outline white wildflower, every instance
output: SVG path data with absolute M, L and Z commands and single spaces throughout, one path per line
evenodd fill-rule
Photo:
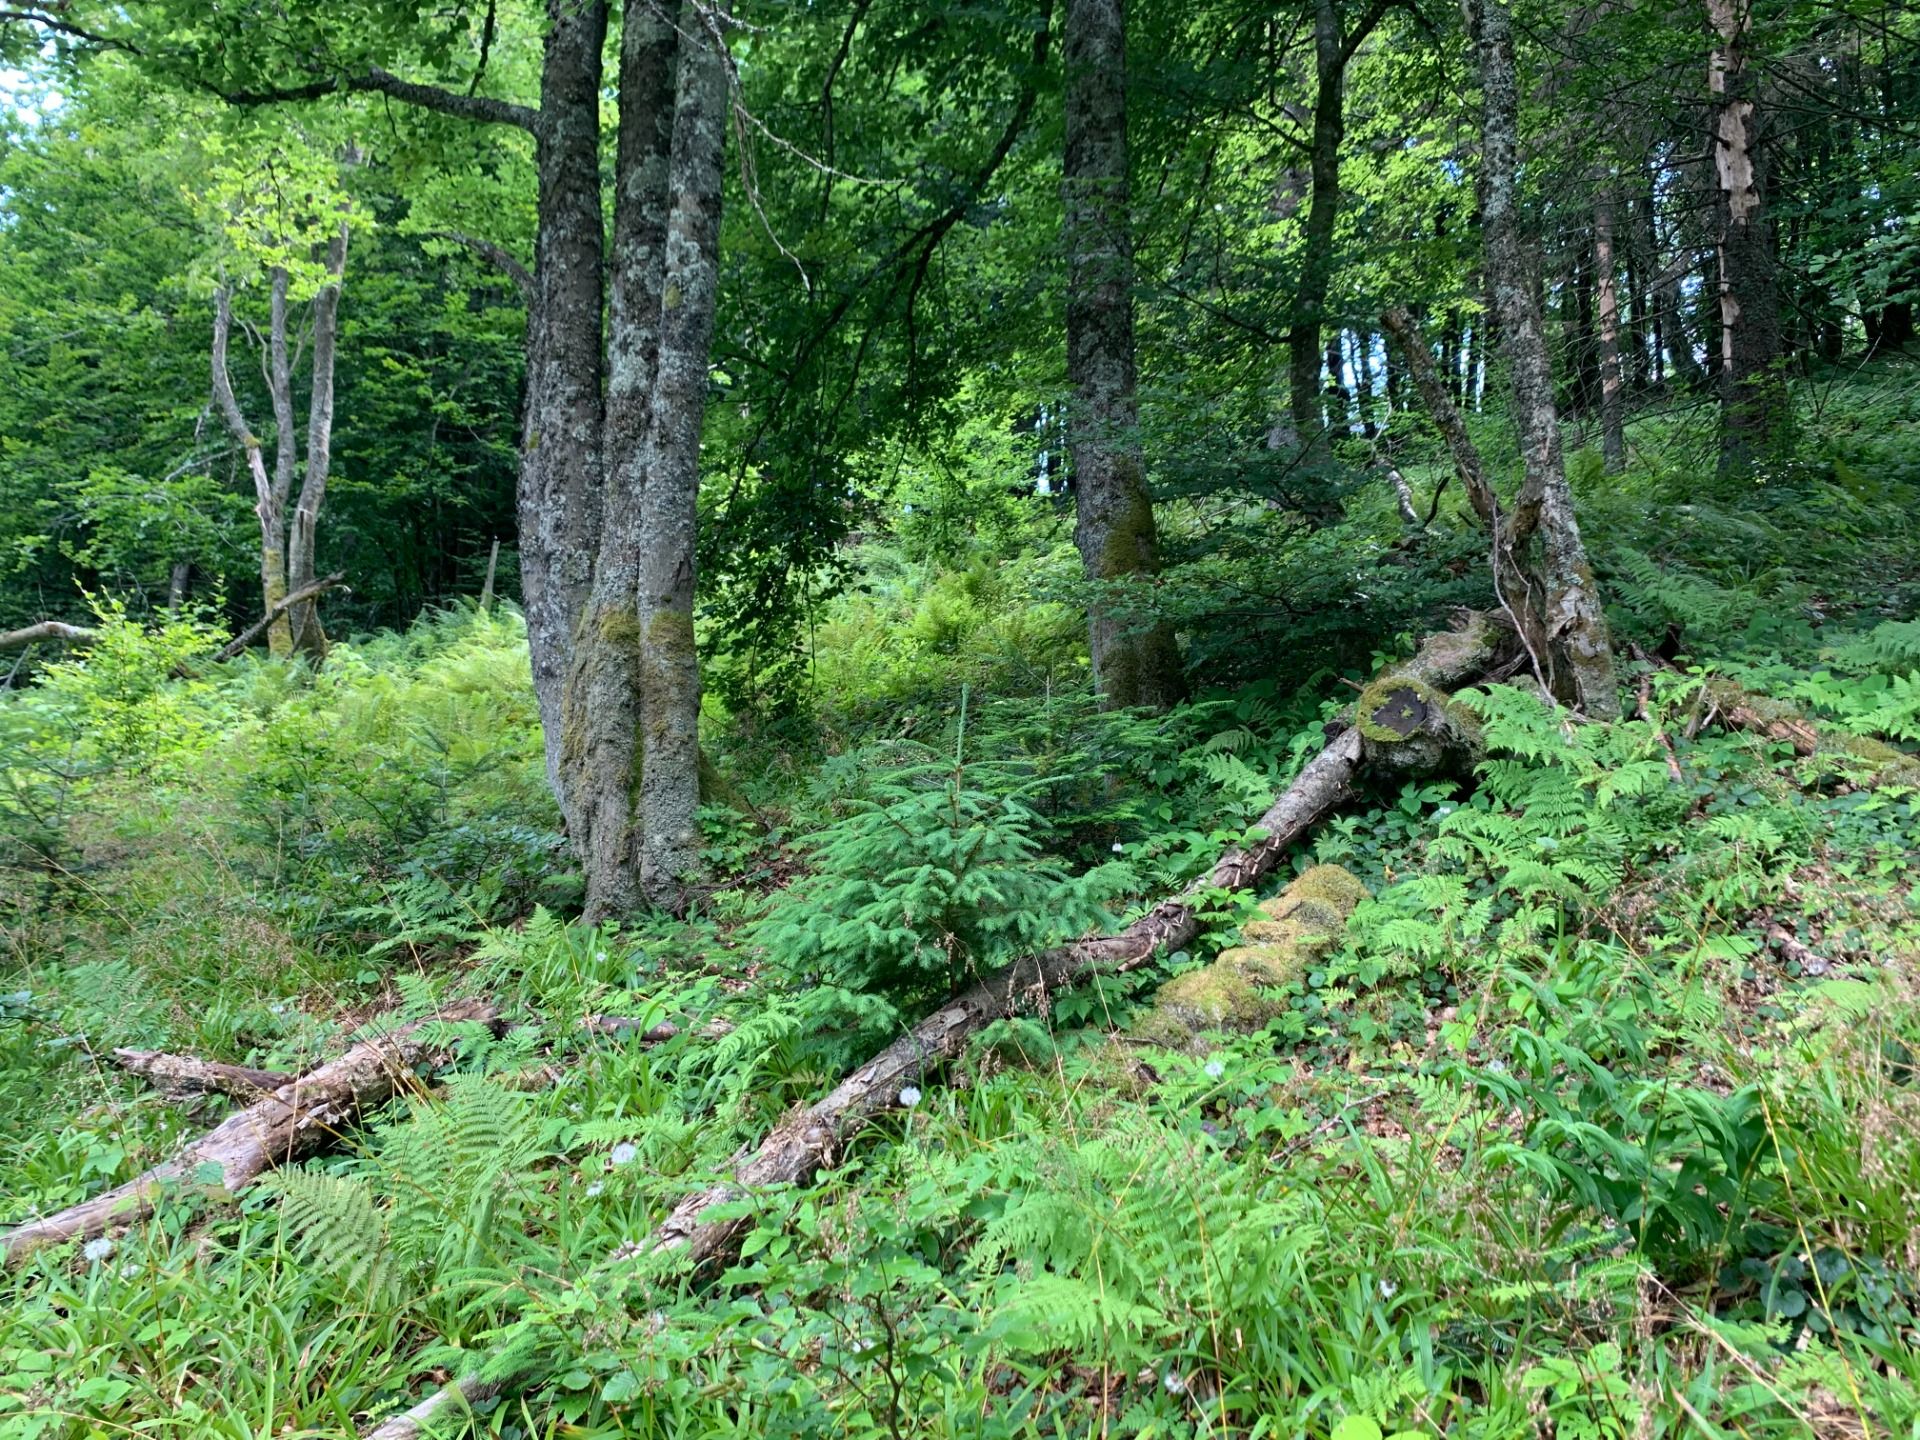
M 638 1155 L 638 1149 L 636 1145 L 630 1142 L 623 1142 L 613 1147 L 609 1155 L 609 1159 L 612 1165 L 621 1166 L 628 1164 L 635 1160 Z
M 1204 1072 L 1209 1078 L 1220 1079 L 1224 1074 L 1224 1064 L 1218 1060 L 1208 1062 L 1204 1068 Z
M 83 1255 L 90 1262 L 100 1262 L 111 1256 L 115 1248 L 114 1240 L 103 1236 L 90 1241 L 83 1247 Z
M 913 1108 L 919 1103 L 922 1097 L 922 1092 L 916 1087 L 910 1085 L 902 1088 L 899 1094 L 899 1103 L 906 1108 Z
M 1184 1394 L 1187 1388 L 1187 1381 L 1178 1371 L 1168 1370 L 1162 1378 L 1162 1382 L 1168 1393 L 1177 1396 Z
M 1390 1300 L 1397 1292 L 1397 1286 L 1392 1280 L 1382 1279 L 1379 1283 L 1379 1290 L 1382 1297 Z
M 1118 854 L 1123 853 L 1124 846 L 1121 842 L 1116 841 L 1111 845 L 1112 853 Z
M 601 1182 L 595 1182 L 588 1185 L 585 1192 L 588 1197 L 595 1197 L 602 1193 L 604 1187 Z

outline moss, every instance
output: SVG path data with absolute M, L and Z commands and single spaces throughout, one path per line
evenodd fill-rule
M 1868 778 L 1870 784 L 1920 787 L 1920 759 L 1888 743 L 1867 737 L 1839 734 L 1822 733 L 1819 748 L 1825 752 L 1842 754 L 1873 767 L 1873 772 Z
M 1286 886 L 1281 893 L 1263 904 L 1262 909 L 1290 900 L 1318 900 L 1338 910 L 1343 920 L 1364 899 L 1371 893 L 1363 882 L 1343 867 L 1335 864 L 1321 864 L 1309 868 Z
M 598 632 L 602 641 L 610 645 L 637 651 L 642 636 L 637 615 L 627 607 L 612 607 L 600 612 L 597 619 Z
M 1369 891 L 1360 880 L 1336 864 L 1312 867 L 1259 907 L 1263 917 L 1248 924 L 1242 934 L 1250 942 L 1224 950 L 1211 965 L 1181 976 L 1163 986 L 1135 1028 L 1141 1037 L 1183 1049 L 1194 1048 L 1194 1036 L 1207 1030 L 1256 1031 L 1282 1009 L 1283 1003 L 1270 991 L 1300 979 L 1311 964 L 1338 944 L 1348 916 Z
M 1156 994 L 1152 1008 L 1138 1022 L 1136 1034 L 1174 1048 L 1192 1049 L 1197 1035 L 1213 1029 L 1244 1033 L 1258 1029 L 1281 1010 L 1279 1001 L 1267 997 L 1236 967 L 1219 961 L 1168 981 Z
M 1374 744 L 1392 746 L 1403 744 L 1415 735 L 1437 723 L 1443 723 L 1450 697 L 1419 680 L 1390 672 L 1377 679 L 1363 691 L 1356 706 L 1355 722 L 1364 739 Z

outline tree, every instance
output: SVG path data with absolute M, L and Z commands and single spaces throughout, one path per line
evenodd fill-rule
M 1620 713 L 1609 632 L 1576 518 L 1564 465 L 1551 370 L 1534 289 L 1534 270 L 1522 237 L 1518 177 L 1519 102 L 1511 21 L 1506 0 L 1476 0 L 1473 11 L 1475 49 L 1482 94 L 1482 219 L 1486 273 L 1512 378 L 1512 409 L 1524 463 L 1524 481 L 1513 508 L 1495 534 L 1495 545 L 1514 555 L 1538 531 L 1540 549 L 1542 634 L 1566 665 L 1569 692 L 1593 719 L 1611 719 Z M 1551 684 L 1553 656 L 1532 656 Z M 1531 603 L 1508 596 L 1508 605 Z
M 1075 490 L 1075 538 L 1088 578 L 1098 589 L 1088 608 L 1093 679 L 1104 706 L 1164 706 L 1178 697 L 1181 683 L 1177 643 L 1167 623 L 1142 621 L 1126 613 L 1125 584 L 1152 576 L 1158 569 L 1157 529 L 1139 438 L 1133 307 L 1133 252 L 1129 199 L 1124 12 L 1122 0 L 1068 0 L 1065 17 L 1066 116 L 1063 185 L 1068 270 L 1066 320 L 1069 379 L 1074 390 L 1067 421 Z
M 1716 40 L 1708 68 L 1711 119 L 1709 141 L 1715 175 L 1720 336 L 1721 462 L 1725 470 L 1741 471 L 1778 446 L 1789 417 L 1781 367 L 1782 343 L 1771 215 L 1766 204 L 1766 147 L 1763 115 L 1757 101 L 1756 77 L 1750 62 L 1752 15 L 1750 0 L 1707 0 L 1707 12 Z

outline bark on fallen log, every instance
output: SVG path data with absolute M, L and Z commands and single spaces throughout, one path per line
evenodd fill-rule
M 1247 889 L 1271 872 L 1283 854 L 1351 793 L 1352 782 L 1369 759 L 1390 751 L 1398 764 L 1421 739 L 1453 724 L 1449 714 L 1421 700 L 1422 717 L 1402 732 L 1396 715 L 1388 715 L 1389 743 L 1375 744 L 1364 732 L 1382 718 L 1366 713 L 1367 695 L 1362 696 L 1360 722 L 1334 736 L 1257 822 L 1265 837 L 1228 853 L 1178 895 L 1161 902 L 1115 935 L 1085 938 L 1022 959 L 969 987 L 848 1076 L 824 1099 L 785 1118 L 735 1169 L 733 1179 L 697 1191 L 679 1202 L 647 1240 L 625 1248 L 624 1259 L 678 1254 L 693 1268 L 709 1267 L 727 1257 L 752 1222 L 748 1217 L 720 1214 L 761 1187 L 809 1182 L 818 1171 L 837 1162 L 856 1133 L 876 1117 L 901 1105 L 901 1092 L 962 1053 L 971 1038 L 994 1020 L 1045 1009 L 1050 996 L 1097 974 L 1125 973 L 1162 951 L 1183 949 L 1201 934 L 1200 900 L 1211 891 Z M 1469 613 L 1463 628 L 1430 637 L 1412 659 L 1383 673 L 1367 691 L 1380 693 L 1379 704 L 1400 707 L 1416 687 L 1428 696 L 1466 684 L 1497 664 L 1514 637 L 1481 614 Z M 363 1440 L 420 1440 L 438 1420 L 491 1399 L 529 1379 L 526 1373 L 483 1379 L 484 1370 L 443 1388 L 364 1433 Z
M 479 1021 L 497 1024 L 497 1011 L 488 1002 L 472 1001 L 451 1005 L 429 1019 L 411 1022 L 386 1035 L 356 1045 L 343 1056 L 279 1088 L 231 1116 L 170 1159 L 122 1185 L 51 1216 L 25 1222 L 0 1238 L 8 1268 L 42 1247 L 98 1235 L 110 1228 L 135 1223 L 151 1215 L 160 1196 L 171 1186 L 197 1184 L 203 1165 L 220 1169 L 219 1187 L 230 1196 L 240 1193 L 266 1171 L 322 1150 L 338 1139 L 342 1128 L 412 1083 L 412 1068 L 432 1053 L 425 1029 L 434 1021 Z
M 221 1094 L 252 1103 L 300 1077 L 284 1072 L 270 1071 L 156 1051 L 122 1048 L 113 1051 L 115 1061 L 128 1071 L 141 1077 L 156 1089 L 170 1096 Z
M 1920 758 L 1882 740 L 1819 727 L 1817 721 L 1789 703 L 1754 694 L 1726 677 L 1710 676 L 1702 680 L 1697 714 L 1685 733 L 1689 739 L 1707 724 L 1713 723 L 1787 744 L 1801 757 L 1825 757 L 1846 764 L 1867 767 L 1867 785 L 1920 788 Z M 1628 650 L 1636 660 L 1677 674 L 1679 668 L 1633 644 Z
M 0 634 L 0 650 L 8 649 L 48 640 L 56 640 L 69 643 L 87 643 L 97 638 L 97 632 L 92 629 L 52 620 L 47 620 L 12 631 Z

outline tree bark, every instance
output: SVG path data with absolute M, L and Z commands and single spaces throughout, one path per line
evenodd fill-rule
M 431 1048 L 424 1032 L 429 1020 L 411 1022 L 385 1036 L 356 1045 L 343 1056 L 281 1087 L 234 1114 L 164 1163 L 99 1196 L 50 1216 L 20 1224 L 0 1238 L 9 1268 L 44 1246 L 98 1235 L 110 1228 L 132 1224 L 151 1215 L 160 1197 L 170 1188 L 211 1184 L 228 1195 L 239 1194 L 268 1169 L 303 1158 L 334 1143 L 345 1125 L 413 1083 L 413 1067 L 429 1056 Z M 433 1019 L 496 1021 L 496 1011 L 485 1002 L 463 1002 L 443 1010 Z M 218 1180 L 201 1180 L 202 1167 L 216 1167 Z
M 529 309 L 526 393 L 517 502 L 523 600 L 534 688 L 543 734 L 548 777 L 576 845 L 582 830 L 561 764 L 565 688 L 576 624 L 588 599 L 599 528 L 602 476 L 602 211 L 599 176 L 599 101 L 607 15 L 604 0 L 549 0 L 539 107 L 533 123 L 537 170 L 535 296 Z
M 232 316 L 231 289 L 223 283 L 215 289 L 215 318 L 211 354 L 212 387 L 217 408 L 245 454 L 256 495 L 255 511 L 259 528 L 259 549 L 264 611 L 270 618 L 270 650 L 276 657 L 291 653 L 291 633 L 282 618 L 287 587 L 278 482 L 268 477 L 260 441 L 246 421 L 233 389 L 228 364 Z M 279 369 L 275 353 L 285 355 L 285 284 L 283 271 L 275 276 L 273 318 L 269 334 L 279 336 L 277 343 L 270 338 L 269 387 L 275 394 L 275 410 L 279 412 L 279 385 L 271 378 Z
M 1515 549 L 1537 522 L 1541 542 L 1545 624 L 1548 638 L 1564 656 L 1573 697 L 1590 718 L 1608 721 L 1621 713 L 1608 629 L 1575 516 L 1563 461 L 1551 370 L 1532 286 L 1533 270 L 1521 238 L 1518 192 L 1518 96 L 1511 22 L 1506 0 L 1475 0 L 1476 47 L 1482 91 L 1483 229 L 1487 273 L 1512 374 L 1514 419 L 1520 436 L 1525 478 L 1515 509 L 1513 540 Z
M 291 591 L 307 590 L 314 583 L 317 524 L 329 478 L 334 407 L 338 313 L 349 233 L 347 222 L 343 219 L 328 246 L 324 262 L 329 279 L 318 291 L 312 305 L 312 360 L 306 442 L 306 466 L 288 537 L 287 583 Z M 305 599 L 290 607 L 287 614 L 294 649 L 316 661 L 324 657 L 328 645 L 314 599 Z
M 252 1103 L 300 1077 L 294 1075 L 156 1051 L 120 1048 L 113 1051 L 115 1061 L 131 1073 L 138 1075 L 164 1094 L 176 1096 L 221 1094 Z
M 93 629 L 53 620 L 46 620 L 18 629 L 0 634 L 0 650 L 15 648 L 49 640 L 57 640 L 69 643 L 88 643 L 97 637 Z
M 1718 41 L 1710 59 L 1711 143 L 1717 187 L 1716 203 L 1720 337 L 1721 467 L 1728 473 L 1742 473 L 1780 446 L 1788 430 L 1788 401 L 1781 371 L 1782 344 L 1771 219 L 1766 208 L 1763 118 L 1756 104 L 1757 80 L 1747 61 L 1752 16 L 1749 0 L 1706 0 L 1707 13 Z
M 1410 312 L 1403 307 L 1392 307 L 1382 315 L 1382 324 L 1399 345 L 1420 397 L 1446 444 L 1472 505 L 1491 541 L 1491 568 L 1496 598 L 1514 625 L 1544 682 L 1544 660 L 1549 648 L 1536 582 L 1519 556 L 1519 545 L 1514 538 L 1516 517 L 1504 514 L 1485 472 L 1483 463 L 1434 364 L 1427 344 Z
M 1104 707 L 1167 706 L 1180 696 L 1181 678 L 1177 641 L 1165 623 L 1142 625 L 1127 615 L 1111 591 L 1158 570 L 1157 530 L 1138 433 L 1133 301 L 1133 259 L 1129 198 L 1124 6 L 1121 0 L 1068 0 L 1065 17 L 1064 237 L 1068 269 L 1066 323 L 1069 379 L 1075 394 L 1067 415 L 1076 505 L 1075 539 L 1088 578 L 1099 590 L 1089 604 L 1089 635 L 1094 684 Z
M 1603 463 L 1606 474 L 1620 474 L 1627 463 L 1624 435 L 1624 386 L 1620 345 L 1620 310 L 1616 280 L 1614 249 L 1614 205 L 1611 195 L 1603 189 L 1594 208 L 1594 257 Z
M 562 775 L 571 797 L 573 839 L 588 883 L 583 917 L 592 923 L 637 909 L 642 901 L 637 807 L 641 783 L 640 585 L 642 496 L 647 484 L 647 446 L 660 351 L 679 31 L 672 18 L 650 7 L 632 6 L 624 22 L 621 49 L 606 432 L 607 496 L 587 606 L 576 626 L 563 700 Z
M 677 913 L 685 907 L 684 887 L 699 857 L 699 674 L 693 621 L 698 484 L 718 283 L 723 161 L 730 75 L 723 25 L 728 23 L 726 7 L 681 6 L 681 42 L 668 173 L 672 208 L 667 222 L 656 375 L 645 449 L 645 486 L 640 498 L 641 555 L 637 574 L 640 696 L 640 888 L 648 902 Z
M 301 603 L 345 582 L 345 572 L 337 572 L 312 582 L 307 586 L 282 598 L 277 605 L 236 636 L 213 657 L 216 662 L 228 660 L 241 653 L 256 638 L 284 615 L 291 605 Z

